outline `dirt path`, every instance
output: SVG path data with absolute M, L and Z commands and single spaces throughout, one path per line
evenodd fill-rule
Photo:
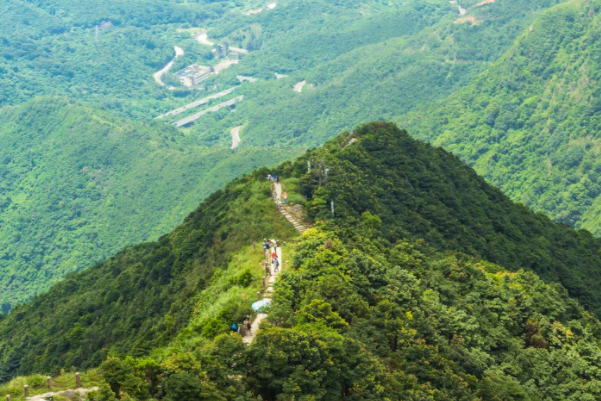
M 177 46 L 174 46 L 175 56 L 165 67 L 153 75 L 154 78 L 157 83 L 162 86 L 166 86 L 162 81 L 162 76 L 170 70 L 174 63 L 177 58 L 184 55 L 184 51 L 181 47 Z M 177 89 L 169 85 L 168 89 L 171 90 Z
M 238 127 L 234 127 L 231 131 L 232 141 L 231 149 L 234 149 L 239 146 L 239 145 L 241 141 L 239 134 L 243 126 L 236 126 Z
M 258 313 L 251 325 L 251 331 L 250 335 L 245 335 L 243 338 L 244 343 L 249 344 L 254 340 L 259 329 L 260 324 L 268 315 L 265 313 Z M 279 274 L 273 271 L 273 266 L 270 259 L 269 267 L 270 273 L 269 279 L 266 285 L 267 287 L 265 291 L 263 300 L 271 302 L 271 296 L 273 293 L 273 286 L 275 283 Z M 274 182 L 273 198 L 275 202 L 282 199 L 282 191 L 281 184 Z M 280 272 L 285 264 L 283 259 L 282 248 L 278 246 L 276 251 L 280 264 Z M 279 209 L 284 214 L 283 208 Z M 271 254 L 272 250 L 269 251 Z
M 43 401 L 48 399 L 56 395 L 64 395 L 66 396 L 70 394 L 78 393 L 81 399 L 85 398 L 87 393 L 91 391 L 98 391 L 98 387 L 93 387 L 91 388 L 82 388 L 70 390 L 65 390 L 57 392 L 50 392 L 42 394 L 29 397 L 26 398 L 27 401 Z

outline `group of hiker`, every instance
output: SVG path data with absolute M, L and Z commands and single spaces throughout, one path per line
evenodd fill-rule
M 277 273 L 280 271 L 280 262 L 277 251 L 279 245 L 277 240 L 273 239 L 270 240 L 264 239 L 263 244 L 264 255 L 266 264 L 266 268 L 269 272 Z M 243 323 L 244 336 L 248 336 L 252 335 L 252 323 L 249 316 L 246 317 Z M 231 326 L 231 331 L 242 335 L 241 328 L 235 321 Z M 280 209 L 282 203 L 278 196 L 276 191 L 274 191 L 274 200 L 278 209 Z M 268 174 L 267 179 L 275 183 L 279 183 L 279 176 Z M 287 193 L 283 194 L 284 204 L 287 204 Z M 270 263 L 273 269 L 269 270 Z
M 246 316 L 246 317 L 243 323 L 243 327 L 245 332 L 244 335 L 248 336 L 252 334 L 251 330 L 252 326 L 252 324 L 250 320 L 250 316 Z M 236 333 L 241 334 L 241 329 L 238 325 L 238 324 L 234 322 L 231 327 L 232 332 Z
M 270 264 L 272 266 L 272 270 L 270 270 L 270 275 L 272 271 L 275 274 L 280 271 L 280 262 L 277 251 L 279 245 L 277 240 L 273 239 L 269 240 L 265 239 L 263 241 L 263 247 L 266 264 L 266 270 Z M 232 323 L 231 327 L 231 331 L 242 335 L 242 328 L 244 329 L 244 336 L 248 336 L 252 335 L 252 323 L 249 316 L 246 317 L 241 328 L 236 322 Z
M 273 268 L 273 272 L 275 273 L 279 272 L 280 262 L 277 253 L 278 242 L 272 239 L 269 242 L 266 238 L 263 243 L 264 252 L 266 257 L 266 262 L 270 258 Z
M 280 210 L 282 206 L 282 200 L 283 198 L 283 204 L 286 205 L 287 203 L 288 196 L 286 192 L 282 193 L 282 198 L 281 200 L 275 190 L 273 193 L 274 200 L 276 207 L 277 210 Z M 268 180 L 275 183 L 279 183 L 279 176 L 275 175 L 268 174 L 267 176 L 267 180 Z

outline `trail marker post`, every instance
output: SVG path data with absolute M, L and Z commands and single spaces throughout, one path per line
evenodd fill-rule
M 76 388 L 81 388 L 81 377 L 80 372 L 76 372 L 75 374 L 76 384 Z
M 46 379 L 47 387 L 49 391 L 52 391 L 52 385 L 51 380 L 52 380 L 50 376 L 49 375 Z
M 26 385 L 24 385 L 24 396 L 27 397 L 29 396 L 29 387 L 26 383 Z

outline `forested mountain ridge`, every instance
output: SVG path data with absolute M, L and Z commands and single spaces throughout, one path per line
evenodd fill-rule
M 267 182 L 257 182 L 249 176 L 233 182 L 224 189 L 213 193 L 173 232 L 160 238 L 157 242 L 145 243 L 126 248 L 106 261 L 80 272 L 68 276 L 45 293 L 26 303 L 17 306 L 0 321 L 0 375 L 2 382 L 16 373 L 53 372 L 62 367 L 77 366 L 89 368 L 99 365 L 109 353 L 116 354 L 131 353 L 137 356 L 147 355 L 154 347 L 164 346 L 187 325 L 195 306 L 197 293 L 205 288 L 211 277 L 227 267 L 232 255 L 259 238 L 277 231 L 283 240 L 294 235 L 294 229 L 280 216 L 272 213 Z M 240 286 L 240 291 L 252 284 L 253 289 L 258 282 L 257 274 L 242 273 L 242 277 L 234 279 L 228 286 Z M 234 299 L 223 319 L 231 319 L 231 314 L 248 314 L 250 306 Z
M 88 106 L 55 98 L 40 98 L 19 106 L 0 110 L 0 279 L 0 284 L 5 289 L 0 296 L 0 304 L 5 313 L 12 306 L 48 289 L 68 273 L 80 270 L 106 258 L 126 245 L 156 239 L 174 226 L 203 198 L 222 185 L 221 181 L 234 179 L 241 170 L 249 170 L 264 165 L 267 155 L 277 162 L 268 150 L 247 148 L 236 153 L 236 160 L 232 161 L 230 149 L 210 150 L 202 148 L 174 128 L 157 123 L 134 122 Z
M 2 168 L 14 178 L 5 182 L 2 203 L 11 198 L 11 209 L 0 212 L 6 229 L 0 241 L 6 248 L 0 266 L 8 292 L 0 297 L 3 309 L 47 288 L 67 272 L 83 268 L 136 241 L 150 240 L 171 229 L 197 201 L 229 180 L 265 163 L 277 164 L 361 122 L 390 117 L 457 90 L 496 59 L 543 10 L 556 4 L 556 0 L 533 2 L 510 0 L 481 6 L 471 0 L 460 3 L 478 23 L 460 22 L 458 6 L 437 0 L 401 1 L 298 2 L 283 0 L 273 9 L 246 16 L 246 11 L 266 5 L 257 1 L 179 3 L 175 1 L 104 2 L 94 9 L 85 3 L 56 0 L 50 2 L 12 1 L 0 4 L 5 24 L 0 32 L 0 104 L 18 104 L 38 95 L 55 95 L 90 104 L 79 110 L 84 114 L 104 114 L 103 118 L 131 125 L 124 117 L 146 120 L 224 89 L 240 85 L 239 74 L 260 79 L 255 83 L 243 83 L 233 96 L 244 95 L 233 114 L 228 107 L 206 115 L 193 126 L 180 130 L 184 135 L 175 135 L 168 118 L 141 131 L 163 132 L 182 140 L 168 147 L 176 156 L 163 158 L 145 171 L 146 166 L 124 161 L 123 180 L 110 185 L 119 195 L 111 207 L 100 198 L 78 204 L 80 216 L 61 216 L 43 193 L 62 187 L 46 176 L 32 174 L 28 185 L 47 185 L 26 201 L 18 202 L 29 190 L 7 188 L 14 183 L 15 165 Z M 249 51 L 240 61 L 207 80 L 207 90 L 184 88 L 173 74 L 191 64 L 217 64 L 210 47 L 199 43 L 195 36 L 205 31 L 214 43 L 227 43 Z M 56 155 L 45 158 L 61 160 L 81 185 L 87 188 L 89 175 L 75 173 L 86 153 L 109 151 L 98 137 L 68 158 Z M 38 107 L 43 101 L 23 105 L 40 114 L 20 122 L 19 133 L 31 131 L 52 120 L 52 108 Z M 164 77 L 175 90 L 160 86 L 152 76 L 174 58 L 174 45 L 185 51 Z M 231 151 L 231 129 L 241 127 L 241 146 Z M 100 121 L 81 116 L 89 133 L 99 133 L 105 128 L 92 126 Z M 97 196 L 101 192 L 79 188 L 77 197 Z M 130 142 L 126 153 L 114 153 L 112 163 L 118 155 L 136 154 L 136 143 Z M 58 197 L 68 205 L 72 200 L 73 187 Z M 308 82 L 300 94 L 291 89 L 302 80 Z M 15 157 L 0 147 L 0 159 Z M 117 224 L 118 230 L 110 235 L 106 229 Z M 78 134 L 75 125 L 65 139 Z M 77 228 L 61 234 L 77 220 Z M 14 136 L 12 123 L 3 127 Z M 168 198 L 168 193 L 178 193 L 179 199 Z M 166 197 L 160 206 L 153 199 Z M 149 152 L 142 144 L 140 154 Z
M 157 242 L 127 248 L 106 262 L 72 276 L 29 303 L 20 305 L 0 321 L 0 353 L 3 381 L 17 373 L 46 372 L 73 365 L 91 367 L 105 360 L 99 400 L 119 398 L 180 400 L 208 399 L 269 400 L 311 397 L 317 400 L 398 399 L 587 400 L 600 394 L 601 324 L 554 282 L 557 278 L 598 314 L 599 242 L 587 233 L 572 230 L 509 200 L 451 154 L 413 139 L 390 123 L 371 123 L 339 136 L 325 145 L 275 169 L 291 201 L 304 203 L 315 226 L 299 238 L 273 206 L 265 168 L 238 180 L 209 197 L 179 228 Z M 262 273 L 260 246 L 253 252 L 251 243 L 273 235 L 286 241 L 285 250 L 294 257 L 289 270 L 278 280 L 268 320 L 249 348 L 227 325 L 247 314 Z M 207 302 L 200 294 L 220 282 L 232 301 Z M 192 315 L 210 314 L 199 326 L 189 326 Z M 248 270 L 240 273 L 236 266 L 248 262 Z M 188 341 L 171 342 L 182 334 Z
M 441 102 L 421 107 L 415 112 L 395 119 L 419 138 L 426 139 L 458 155 L 487 179 L 514 199 L 548 215 L 555 220 L 591 230 L 595 236 L 599 234 L 600 187 L 597 176 L 601 168 L 598 149 L 600 78 L 601 65 L 597 56 L 601 2 L 592 1 L 571 1 L 557 6 L 546 12 L 521 35 L 506 55 L 464 88 Z
M 597 314 L 601 315 L 601 298 L 598 288 L 601 282 L 601 242 L 585 230 L 577 231 L 564 224 L 556 223 L 541 214 L 535 214 L 522 204 L 516 204 L 451 154 L 441 148 L 434 148 L 411 137 L 390 123 L 373 123 L 359 128 L 350 134 L 343 135 L 300 158 L 291 167 L 297 175 L 305 169 L 308 161 L 323 167 L 312 169 L 311 175 L 299 177 L 305 194 L 313 199 L 310 208 L 313 217 L 324 219 L 331 215 L 330 201 L 334 201 L 336 208 L 334 221 L 344 228 L 359 224 L 361 213 L 368 211 L 382 220 L 381 237 L 394 243 L 402 238 L 422 239 L 437 249 L 458 251 L 498 264 L 509 270 L 530 269 L 549 282 L 559 282 L 584 305 Z M 354 146 L 352 142 L 356 137 L 361 138 L 361 146 Z M 323 184 L 323 174 L 328 169 L 328 181 Z

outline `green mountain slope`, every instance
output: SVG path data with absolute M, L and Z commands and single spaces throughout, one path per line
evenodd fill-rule
M 417 135 L 458 155 L 492 183 L 502 189 L 513 198 L 549 215 L 553 219 L 590 230 L 597 236 L 600 232 L 600 185 L 596 176 L 601 168 L 597 140 L 599 128 L 599 78 L 600 70 L 598 32 L 600 1 L 572 1 L 549 10 L 521 35 L 514 45 L 500 61 L 476 78 L 465 88 L 441 102 L 419 108 L 416 112 L 396 119 Z
M 321 169 L 313 168 L 310 175 L 302 177 L 301 185 L 306 196 L 314 198 L 311 205 L 312 214 L 318 218 L 325 218 L 331 215 L 330 201 L 335 203 L 335 221 L 341 226 L 358 224 L 362 213 L 368 211 L 382 219 L 382 237 L 392 242 L 405 238 L 422 239 L 436 248 L 454 250 L 488 260 L 511 270 L 530 269 L 549 282 L 559 282 L 584 305 L 597 314 L 601 314 L 601 297 L 598 289 L 601 282 L 601 242 L 586 231 L 576 231 L 564 224 L 555 223 L 542 214 L 535 214 L 522 205 L 514 203 L 499 190 L 491 186 L 454 156 L 441 149 L 436 149 L 413 139 L 405 132 L 387 123 L 364 126 L 336 139 L 331 146 L 326 146 L 302 157 L 292 166 L 296 174 L 305 170 L 309 160 L 313 166 L 320 165 Z M 356 136 L 363 139 L 360 147 L 348 143 Z M 327 167 L 329 181 L 317 187 Z
M 235 38 L 252 28 L 253 36 L 264 41 L 261 49 L 250 53 L 236 69 L 245 75 L 266 77 L 274 72 L 290 74 L 288 78 L 257 83 L 248 88 L 245 100 L 233 115 L 200 121 L 196 130 L 201 133 L 208 131 L 226 133 L 226 127 L 244 123 L 246 136 L 252 145 L 319 146 L 332 137 L 332 133 L 347 130 L 365 121 L 386 120 L 426 103 L 443 98 L 461 88 L 505 53 L 516 39 L 540 14 L 559 1 L 540 1 L 508 0 L 480 6 L 476 0 L 460 2 L 469 16 L 477 19 L 475 25 L 461 19 L 456 5 L 438 1 L 392 2 L 398 7 L 385 7 L 377 12 L 367 12 L 360 8 L 334 13 L 325 13 L 323 17 L 297 21 L 288 31 L 276 26 L 292 19 L 298 14 L 311 15 L 311 11 L 321 11 L 317 4 L 307 3 L 301 11 L 295 2 L 284 4 L 272 13 L 260 14 L 243 29 L 234 24 L 225 24 L 214 31 L 226 38 Z M 302 80 L 308 83 L 301 93 L 293 92 L 293 86 Z M 284 54 L 289 62 L 280 61 Z M 340 13 L 347 18 L 337 18 Z
M 5 289 L 0 296 L 0 303 L 5 311 L 11 306 L 47 289 L 70 272 L 80 270 L 106 258 L 126 245 L 154 239 L 169 231 L 203 198 L 244 171 L 281 160 L 288 155 L 259 149 L 236 151 L 225 149 L 209 151 L 197 145 L 174 128 L 156 123 L 148 124 L 132 122 L 90 107 L 53 98 L 42 98 L 18 107 L 0 110 L 0 273 L 0 284 Z
M 92 367 L 109 355 L 102 368 L 104 377 L 99 397 L 172 400 L 213 399 L 268 400 L 302 398 L 321 400 L 391 399 L 534 400 L 593 399 L 601 392 L 599 371 L 601 324 L 552 280 L 558 279 L 573 292 L 582 288 L 580 299 L 592 310 L 600 310 L 595 277 L 600 274 L 599 243 L 593 237 L 533 213 L 510 200 L 449 153 L 414 140 L 391 124 L 373 123 L 339 137 L 276 170 L 291 201 L 304 202 L 316 226 L 298 239 L 292 228 L 273 207 L 265 168 L 236 181 L 209 197 L 179 228 L 157 242 L 127 248 L 106 262 L 71 276 L 31 302 L 19 306 L 0 321 L 0 354 L 3 380 L 17 373 L 46 372 L 69 366 Z M 254 290 L 260 286 L 262 252 L 250 245 L 268 235 L 287 240 L 284 251 L 293 256 L 291 268 L 278 279 L 269 316 L 250 348 L 244 345 L 239 336 L 227 334 L 229 324 L 248 313 Z M 239 266 L 247 263 L 249 272 L 241 274 Z M 328 206 L 334 200 L 335 218 Z M 540 272 L 546 283 L 530 270 Z
M 61 366 L 75 366 L 92 367 L 97 365 L 110 353 L 132 352 L 136 355 L 146 355 L 152 348 L 166 344 L 187 325 L 195 305 L 194 295 L 205 287 L 209 279 L 221 269 L 225 269 L 232 254 L 255 241 L 276 232 L 284 239 L 294 235 L 294 229 L 278 214 L 274 214 L 270 202 L 268 182 L 255 182 L 250 177 L 236 181 L 207 198 L 194 213 L 190 214 L 181 226 L 156 242 L 142 244 L 126 248 L 105 262 L 70 276 L 30 302 L 15 307 L 1 322 L 0 334 L 2 345 L 0 376 L 3 380 L 17 372 L 50 371 Z M 241 313 L 249 313 L 247 305 Z M 253 289 L 259 280 L 253 279 Z
M 363 121 L 388 118 L 455 91 L 498 58 L 521 32 L 544 10 L 555 4 L 556 0 L 532 2 L 513 0 L 478 6 L 472 0 L 461 3 L 479 23 L 458 23 L 458 7 L 439 0 L 334 2 L 319 0 L 307 2 L 281 1 L 276 8 L 248 17 L 244 11 L 264 4 L 257 2 L 190 2 L 160 1 L 105 2 L 93 10 L 84 3 L 56 0 L 51 2 L 21 1 L 0 4 L 7 25 L 0 30 L 0 104 L 17 104 L 40 94 L 50 94 L 85 102 L 119 115 L 147 119 L 208 94 L 197 90 L 168 90 L 154 82 L 152 75 L 172 59 L 174 44 L 186 50 L 172 67 L 172 73 L 192 63 L 216 63 L 209 50 L 194 39 L 199 27 L 209 28 L 210 39 L 250 49 L 240 62 L 209 80 L 217 91 L 239 84 L 238 73 L 260 78 L 260 82 L 245 84 L 237 91 L 245 96 L 234 114 L 225 109 L 207 115 L 193 127 L 184 129 L 185 139 L 166 126 L 153 125 L 153 130 L 171 132 L 175 140 L 155 151 L 148 147 L 155 139 L 124 144 L 127 150 L 115 151 L 97 136 L 86 144 L 76 141 L 68 158 L 53 152 L 58 148 L 33 135 L 39 130 L 47 132 L 56 124 L 53 108 L 35 107 L 35 116 L 6 118 L 1 130 L 25 138 L 9 152 L 0 147 L 0 159 L 18 161 L 2 168 L 11 178 L 2 183 L 0 218 L 7 229 L 0 235 L 2 283 L 9 289 L 0 299 L 5 308 L 45 289 L 68 272 L 77 270 L 103 259 L 129 243 L 151 239 L 168 230 L 201 198 L 233 178 L 259 166 L 277 163 Z M 81 130 L 79 120 L 56 130 L 54 141 L 71 142 L 82 131 L 99 134 L 106 129 L 98 119 L 88 119 Z M 241 146 L 236 153 L 229 150 L 231 128 L 243 125 Z M 44 160 L 41 168 L 54 173 L 44 175 L 28 168 L 30 147 L 36 150 L 36 158 Z M 72 188 L 56 182 L 64 173 L 73 178 Z M 292 87 L 303 79 L 308 83 L 302 93 L 293 92 Z M 99 167 L 84 174 L 89 156 Z M 115 120 L 115 125 L 138 126 L 129 121 Z M 275 73 L 289 74 L 288 78 L 276 80 Z M 62 171 L 55 170 L 54 160 L 60 160 Z M 108 113 L 81 110 L 81 114 L 104 114 Z M 60 195 L 46 196 L 49 187 Z M 19 125 L 13 128 L 13 119 L 20 119 Z M 164 80 L 178 81 L 171 74 Z M 142 161 L 150 153 L 157 157 Z M 168 197 L 175 192 L 180 198 Z
M 19 104 L 36 96 L 58 96 L 94 102 L 121 114 L 143 118 L 151 118 L 153 105 L 167 103 L 171 97 L 170 91 L 164 90 L 154 81 L 153 75 L 174 58 L 174 45 L 182 43 L 176 29 L 194 26 L 222 17 L 232 10 L 246 5 L 247 1 L 197 1 L 184 4 L 174 0 L 134 0 L 126 2 L 114 0 L 100 2 L 57 0 L 47 1 L 11 0 L 0 3 L 0 10 L 4 22 L 0 30 L 0 106 Z

